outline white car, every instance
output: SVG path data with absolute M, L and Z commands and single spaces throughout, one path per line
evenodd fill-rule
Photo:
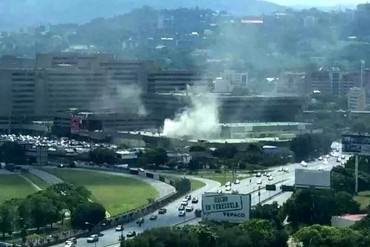
M 282 167 L 281 166 L 278 170 L 278 172 L 283 172 L 284 171 Z
M 234 183 L 235 184 L 240 184 L 240 180 L 238 179 L 236 179 Z
M 118 225 L 115 229 L 115 231 L 123 231 L 124 229 L 123 225 Z
M 100 237 L 96 234 L 94 234 L 90 236 L 87 238 L 87 243 L 91 243 L 98 242 L 99 238 Z
M 229 180 L 227 183 L 226 181 L 225 187 L 227 187 L 231 186 L 231 182 Z
M 65 243 L 64 247 L 75 247 L 75 243 L 69 240 L 68 239 Z
M 186 212 L 192 212 L 194 208 L 192 207 L 194 206 L 187 206 L 185 209 Z
M 283 171 L 287 173 L 288 171 L 289 173 L 289 169 L 287 168 L 283 168 Z
M 186 215 L 185 211 L 180 211 L 178 215 L 180 217 L 184 217 Z
M 257 184 L 262 184 L 262 180 L 260 178 L 257 182 Z
M 220 188 L 217 192 L 218 194 L 222 194 L 223 192 Z
M 272 175 L 271 177 L 270 175 L 268 178 L 268 181 L 272 181 L 273 179 Z
M 224 189 L 227 191 L 231 191 L 231 187 L 229 186 L 228 186 Z
M 307 167 L 307 163 L 305 161 L 301 161 L 300 165 L 303 167 Z

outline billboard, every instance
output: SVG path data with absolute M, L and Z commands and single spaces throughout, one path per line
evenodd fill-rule
M 71 122 L 70 124 L 71 128 L 71 132 L 72 134 L 76 134 L 79 133 L 81 126 L 81 119 L 79 117 L 75 117 L 75 116 L 71 118 Z
M 329 189 L 331 186 L 331 171 L 325 170 L 320 170 L 300 169 L 296 169 L 295 172 L 295 187 L 298 188 L 310 188 L 308 187 L 320 188 Z
M 366 155 L 370 155 L 370 136 L 368 135 L 343 135 L 342 138 L 342 152 L 354 154 Z
M 251 200 L 250 194 L 226 194 L 210 193 L 206 193 L 202 195 L 202 216 L 203 220 L 217 221 L 221 222 L 240 223 L 249 220 L 250 216 Z

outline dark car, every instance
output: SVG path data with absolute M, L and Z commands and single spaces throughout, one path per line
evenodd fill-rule
M 167 210 L 166 208 L 161 208 L 160 210 L 159 208 L 158 214 L 166 214 Z
M 127 233 L 127 237 L 132 237 L 136 236 L 136 232 L 134 231 L 130 231 Z
M 139 219 L 135 222 L 139 225 L 143 224 L 144 222 L 144 218 L 141 218 Z
M 198 198 L 197 197 L 193 197 L 192 202 L 194 204 L 198 203 Z
M 196 209 L 194 213 L 196 217 L 201 217 L 201 213 L 202 213 L 201 209 Z

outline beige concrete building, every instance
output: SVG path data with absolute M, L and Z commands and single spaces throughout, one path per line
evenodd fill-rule
M 348 110 L 351 111 L 364 111 L 366 108 L 366 93 L 364 89 L 362 88 L 356 87 L 354 87 L 350 89 L 347 96 L 348 104 Z

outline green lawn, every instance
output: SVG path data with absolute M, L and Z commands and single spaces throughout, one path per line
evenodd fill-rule
M 76 170 L 70 169 L 47 169 L 47 171 L 67 182 L 78 185 L 85 186 L 93 195 L 93 200 L 101 203 L 111 215 L 114 215 L 134 209 L 147 204 L 150 198 L 154 199 L 158 196 L 158 192 L 151 185 L 136 179 L 129 178 L 107 174 L 101 172 Z
M 191 183 L 191 190 L 193 191 L 201 188 L 206 185 L 202 182 L 194 179 L 190 179 Z
M 28 172 L 25 172 L 21 174 L 25 177 L 26 177 L 31 180 L 31 181 L 42 189 L 45 189 L 50 185 L 48 184 L 43 180 L 37 176 L 34 175 Z
M 370 204 L 370 191 L 362 191 L 364 192 L 360 192 L 357 196 L 354 196 L 354 200 L 358 202 L 360 204 L 360 208 L 362 209 L 366 209 Z
M 36 192 L 36 189 L 28 182 L 23 178 L 21 176 L 17 175 L 0 174 L 0 203 L 1 203 L 7 200 L 15 198 L 23 198 L 30 194 Z

